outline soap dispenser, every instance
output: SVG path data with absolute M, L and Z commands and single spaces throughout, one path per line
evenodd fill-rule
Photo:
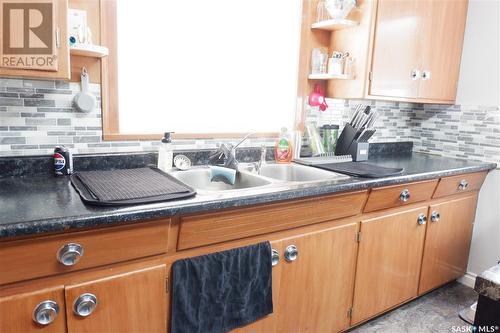
M 163 137 L 161 141 L 161 145 L 159 149 L 158 160 L 158 168 L 166 172 L 170 171 L 173 167 L 173 149 L 172 140 L 171 136 L 173 132 L 165 132 Z

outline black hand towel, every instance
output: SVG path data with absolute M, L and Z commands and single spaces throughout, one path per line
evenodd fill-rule
M 215 333 L 226 332 L 238 327 L 245 325 L 273 312 L 272 293 L 272 279 L 271 246 L 269 242 L 258 244 L 177 261 L 173 265 L 173 284 L 171 333 Z

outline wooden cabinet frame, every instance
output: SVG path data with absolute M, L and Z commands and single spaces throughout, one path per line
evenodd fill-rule
M 93 289 L 92 282 L 100 283 L 108 278 L 114 281 L 110 286 L 125 286 L 118 278 L 129 273 L 159 266 L 165 266 L 166 275 L 162 285 L 166 287 L 164 310 L 167 326 L 170 313 L 171 265 L 177 260 L 267 241 L 280 253 L 280 262 L 273 270 L 273 288 L 276 313 L 236 331 L 240 333 L 247 332 L 268 332 L 283 329 L 290 330 L 290 313 L 298 327 L 314 327 L 306 321 L 311 318 L 322 323 L 315 326 L 317 330 L 344 329 L 358 325 L 381 313 L 396 307 L 448 282 L 457 275 L 446 275 L 417 293 L 419 286 L 425 278 L 424 274 L 433 274 L 435 269 L 422 269 L 423 261 L 430 248 L 426 248 L 432 211 L 429 207 L 448 207 L 448 212 L 467 199 L 467 214 L 457 213 L 466 216 L 464 224 L 473 218 L 476 200 L 479 187 L 470 186 L 472 191 L 457 193 L 448 190 L 449 195 L 438 198 L 430 198 L 435 189 L 429 187 L 427 199 L 405 205 L 369 212 L 357 211 L 354 216 L 333 215 L 324 211 L 309 224 L 293 224 L 287 229 L 275 229 L 271 226 L 260 226 L 264 232 L 245 234 L 240 238 L 189 248 L 178 247 L 183 223 L 194 223 L 181 217 L 171 217 L 168 239 L 164 239 L 166 253 L 107 265 L 60 273 L 54 276 L 8 283 L 0 286 L 0 303 L 25 311 L 32 306 L 31 297 L 39 291 L 49 293 L 55 290 L 61 299 L 60 291 L 68 287 L 68 292 L 83 285 Z M 386 297 L 386 302 L 380 307 L 372 305 L 361 314 L 356 314 L 356 305 L 364 288 L 376 288 L 366 283 L 366 277 L 356 299 L 356 282 L 364 277 L 373 276 L 369 271 L 377 268 L 370 253 L 371 245 L 381 253 L 390 248 L 403 248 L 414 240 L 407 252 L 411 254 L 412 268 L 408 269 L 398 251 L 394 251 L 393 260 L 385 260 L 391 268 L 411 276 L 411 281 L 403 281 L 406 286 L 405 293 L 395 290 L 392 297 Z M 407 225 L 403 239 L 396 244 L 382 244 L 392 239 L 382 239 L 380 225 L 387 225 L 393 239 L 397 238 L 399 223 Z M 333 291 L 307 287 L 313 281 L 321 285 L 348 291 L 349 295 L 343 294 L 341 302 L 322 297 Z M 486 172 L 442 178 L 443 184 L 454 183 L 456 177 L 470 179 L 472 184 L 480 184 Z M 310 315 L 298 301 L 303 300 L 305 304 L 316 298 L 328 306 L 328 310 L 337 309 L 338 313 L 325 312 L 323 308 L 308 306 L 313 311 Z M 285 262 L 283 256 L 285 248 L 291 244 L 298 245 L 299 259 L 295 262 Z M 445 257 L 451 262 L 458 262 L 463 270 L 465 247 L 457 256 Z M 234 208 L 214 213 L 197 214 L 204 220 L 214 214 L 231 214 Z M 331 259 L 342 266 L 347 276 L 335 270 L 335 266 L 328 266 Z M 427 225 L 417 225 L 419 213 L 427 215 Z M 322 320 L 326 313 L 330 316 L 343 316 L 341 320 Z M 325 197 L 306 198 L 306 202 L 322 201 Z M 362 206 L 366 206 L 366 192 L 357 192 L 363 199 Z M 461 233 L 461 239 L 471 238 L 467 234 Z M 412 228 L 419 230 L 412 239 Z M 71 320 L 71 312 L 66 311 L 67 320 Z M 31 324 L 30 317 L 23 316 L 24 320 Z M 293 289 L 293 293 L 286 295 L 287 288 Z M 28 241 L 5 241 L 5 244 Z M 338 253 L 332 258 L 328 257 L 328 253 Z M 138 232 L 144 224 L 136 224 Z M 327 279 L 332 276 L 337 276 L 332 282 Z M 312 207 L 307 207 L 308 211 L 317 211 Z M 343 255 L 340 247 L 347 247 Z M 289 213 L 288 219 L 293 220 L 293 214 Z M 345 194 L 331 195 L 342 198 Z M 109 232 L 115 227 L 109 227 L 105 232 Z M 436 261 L 426 261 L 436 266 Z M 404 216 L 402 220 L 398 222 L 398 216 Z M 64 234 L 49 237 L 65 237 Z M 309 262 L 303 263 L 304 258 L 308 258 Z M 368 235 L 370 224 L 372 233 Z M 324 276 L 317 272 L 327 272 Z M 257 207 L 248 208 L 251 212 Z M 316 295 L 308 298 L 309 293 Z M 244 229 L 244 224 L 237 227 Z M 435 186 L 437 181 L 431 181 Z
M 331 32 L 311 28 L 311 24 L 315 22 L 317 5 L 320 0 L 303 0 L 303 14 L 299 77 L 299 99 L 302 103 L 302 107 L 296 118 L 298 128 L 303 128 L 305 120 L 306 98 L 312 90 L 315 84 L 319 84 L 326 92 L 327 97 L 339 99 L 358 99 L 381 100 L 416 103 L 443 104 L 451 104 L 455 102 L 454 97 L 449 99 L 427 98 L 418 94 L 413 98 L 396 97 L 385 95 L 381 96 L 374 94 L 370 91 L 374 54 L 376 27 L 379 5 L 383 0 L 358 0 L 357 9 L 351 12 L 347 18 L 359 22 L 357 26 Z M 355 57 L 355 71 L 353 80 L 309 80 L 311 50 L 316 47 L 325 48 L 330 52 L 334 51 L 349 52 Z M 456 27 L 452 26 L 447 22 L 440 28 L 452 30 L 455 40 L 438 42 L 434 40 L 429 41 L 425 48 L 426 54 L 431 54 L 439 47 L 453 55 L 448 71 L 452 68 L 456 68 L 457 72 L 452 74 L 453 80 L 458 80 L 458 73 L 461 56 L 462 45 L 465 22 L 463 7 L 458 12 L 459 19 Z M 437 10 L 428 10 L 436 22 L 442 21 L 443 11 L 441 7 Z M 442 93 L 451 96 L 450 91 L 456 90 L 456 82 L 450 87 L 439 87 Z M 433 61 L 429 60 L 414 64 L 417 70 L 419 66 L 427 66 L 424 70 L 434 65 Z M 432 76 L 448 77 L 445 69 L 438 69 Z M 443 1 L 448 6 L 454 1 Z M 433 80 L 426 81 L 426 87 Z M 390 52 L 398 52 L 395 47 Z M 419 80 L 419 86 L 425 81 Z M 426 4 L 430 6 L 432 0 Z M 440 83 L 446 79 L 440 79 Z M 419 47 L 419 52 L 423 52 Z

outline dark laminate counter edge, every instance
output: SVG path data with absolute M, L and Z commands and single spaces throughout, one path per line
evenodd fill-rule
M 252 194 L 219 199 L 200 196 L 199 200 L 191 200 L 144 205 L 127 207 L 112 211 L 95 212 L 87 215 L 71 215 L 60 217 L 12 223 L 0 224 L 0 240 L 7 240 L 17 237 L 41 235 L 47 233 L 52 233 L 89 228 L 139 222 L 143 220 L 165 218 L 176 215 L 181 215 L 205 212 L 215 210 L 262 204 L 280 201 L 298 199 L 330 194 L 367 189 L 371 188 L 439 178 L 453 175 L 490 170 L 496 168 L 496 164 L 492 163 L 479 164 L 437 171 L 425 172 L 379 179 L 373 179 L 351 178 L 347 180 L 333 183 L 311 184 L 296 184 L 285 187 L 273 189 L 266 193 Z

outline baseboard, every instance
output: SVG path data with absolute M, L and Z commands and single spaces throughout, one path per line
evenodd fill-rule
M 474 288 L 477 275 L 471 272 L 467 272 L 465 275 L 457 279 L 458 282 L 471 288 Z

